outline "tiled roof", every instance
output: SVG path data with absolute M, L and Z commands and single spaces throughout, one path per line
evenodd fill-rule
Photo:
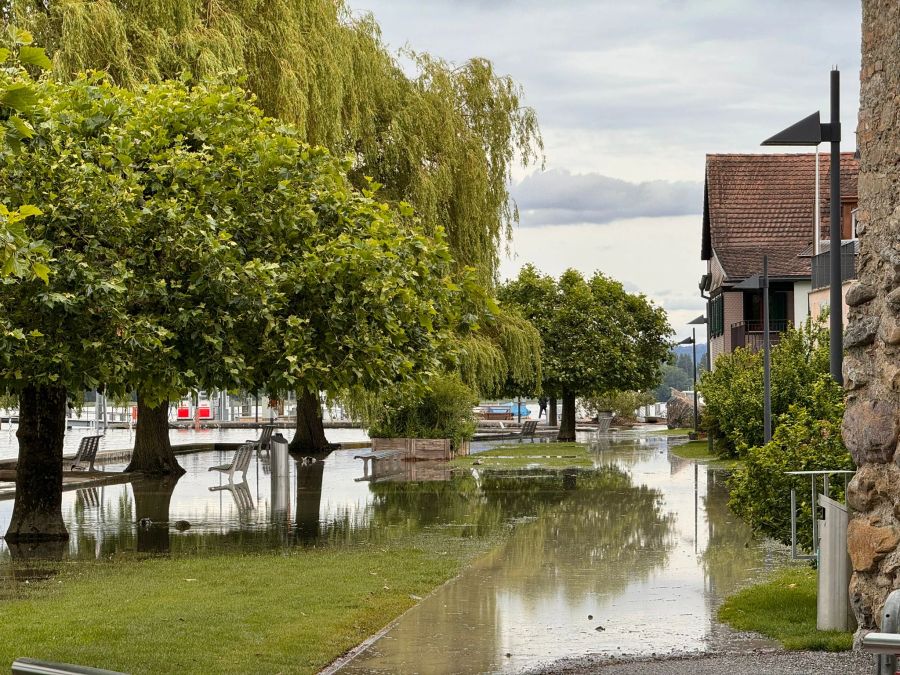
M 709 260 L 715 252 L 729 279 L 741 279 L 760 271 L 763 254 L 769 255 L 769 274 L 776 277 L 810 277 L 810 258 L 800 256 L 812 241 L 815 205 L 815 153 L 799 154 L 707 154 L 702 259 Z M 820 153 L 820 187 L 822 214 L 821 224 L 823 237 L 828 237 L 829 215 L 829 155 Z M 842 192 L 844 197 L 857 194 L 858 162 L 851 153 L 843 153 L 841 158 Z

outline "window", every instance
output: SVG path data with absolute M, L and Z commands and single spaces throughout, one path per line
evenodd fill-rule
M 721 336 L 724 332 L 724 296 L 721 294 L 710 300 L 710 337 L 716 337 Z

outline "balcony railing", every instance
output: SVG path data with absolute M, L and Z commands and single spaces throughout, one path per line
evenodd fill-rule
M 731 340 L 732 350 L 741 347 L 747 348 L 752 352 L 763 350 L 764 334 L 762 321 L 742 321 L 731 325 Z M 781 333 L 785 332 L 790 324 L 789 320 L 769 321 L 770 345 L 775 346 L 780 340 Z
M 856 261 L 858 249 L 858 240 L 851 240 L 842 244 L 840 249 L 841 263 L 841 279 L 842 283 L 849 280 L 857 278 Z M 830 250 L 812 257 L 812 290 L 828 287 L 830 283 Z

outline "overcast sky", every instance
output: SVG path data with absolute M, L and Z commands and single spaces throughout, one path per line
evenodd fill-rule
M 525 88 L 525 102 L 536 109 L 546 145 L 546 172 L 518 172 L 512 190 L 523 215 L 500 275 L 513 277 L 526 261 L 555 276 L 570 266 L 589 274 L 598 269 L 622 281 L 631 290 L 639 290 L 666 308 L 679 338 L 691 334 L 685 323 L 706 310 L 696 286 L 705 268 L 699 258 L 705 153 L 762 151 L 760 141 L 816 110 L 828 111 L 828 71 L 836 63 L 842 71 L 842 116 L 845 149 L 852 149 L 858 109 L 861 11 L 856 0 L 471 0 L 349 0 L 355 11 L 372 11 L 381 26 L 385 40 L 393 49 L 408 46 L 458 63 L 476 55 L 492 60 L 500 73 L 509 74 Z

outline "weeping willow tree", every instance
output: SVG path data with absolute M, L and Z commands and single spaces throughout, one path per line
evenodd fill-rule
M 353 157 L 351 178 L 359 188 L 368 187 L 370 178 L 381 185 L 381 200 L 412 203 L 427 232 L 433 233 L 442 226 L 459 268 L 472 267 L 484 288 L 494 288 L 501 250 L 519 216 L 508 191 L 511 168 L 518 162 L 528 166 L 541 160 L 543 148 L 535 112 L 522 104 L 522 90 L 510 77 L 498 75 L 489 61 L 474 58 L 458 66 L 424 53 L 404 52 L 406 67 L 384 46 L 378 25 L 372 15 L 354 15 L 343 0 L 6 0 L 5 17 L 33 31 L 36 41 L 47 48 L 55 76 L 64 80 L 85 69 L 104 69 L 117 84 L 127 87 L 177 77 L 214 78 L 237 82 L 253 93 L 264 112 L 296 125 L 305 141 Z M 482 321 L 482 332 L 460 340 L 460 368 L 464 380 L 486 395 L 504 390 L 533 391 L 539 379 L 540 336 L 526 321 L 498 310 Z

